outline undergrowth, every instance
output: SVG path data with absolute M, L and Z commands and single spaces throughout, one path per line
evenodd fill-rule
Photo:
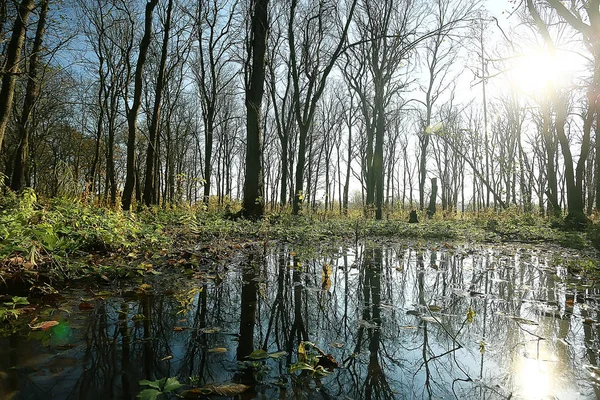
M 386 214 L 384 220 L 378 221 L 364 217 L 362 210 L 352 210 L 347 217 L 334 213 L 320 212 L 294 217 L 288 210 L 270 213 L 259 221 L 232 218 L 229 210 L 201 207 L 154 207 L 135 212 L 124 212 L 110 208 L 93 206 L 78 200 L 60 198 L 40 202 L 32 190 L 26 190 L 19 196 L 9 194 L 0 198 L 0 283 L 16 273 L 44 271 L 55 280 L 72 279 L 91 272 L 89 263 L 77 261 L 93 255 L 121 257 L 131 255 L 148 258 L 150 254 L 168 254 L 192 248 L 198 244 L 229 245 L 246 241 L 279 241 L 308 245 L 341 240 L 359 241 L 368 238 L 395 240 L 414 238 L 446 241 L 552 243 L 578 249 L 594 246 L 600 247 L 600 224 L 598 216 L 593 216 L 588 232 L 571 232 L 553 228 L 551 221 L 536 214 L 525 214 L 514 209 L 501 212 L 489 211 L 465 214 L 438 211 L 431 220 L 423 213 L 419 213 L 419 223 L 409 224 L 409 210 L 398 210 Z

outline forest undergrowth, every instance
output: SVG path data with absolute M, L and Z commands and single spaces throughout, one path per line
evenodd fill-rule
M 44 293 L 53 291 L 55 286 L 74 280 L 93 278 L 109 281 L 116 279 L 157 273 L 154 266 L 199 266 L 226 259 L 250 244 L 259 242 L 265 245 L 273 241 L 286 242 L 296 245 L 315 246 L 325 242 L 358 242 L 364 239 L 388 241 L 427 240 L 446 242 L 489 243 L 509 242 L 554 244 L 573 249 L 586 250 L 600 249 L 600 217 L 593 215 L 586 231 L 573 231 L 563 229 L 560 221 L 517 210 L 456 213 L 438 211 L 431 219 L 419 212 L 419 223 L 409 223 L 409 209 L 390 210 L 380 222 L 366 217 L 362 209 L 350 210 L 346 217 L 338 212 L 317 211 L 293 217 L 289 210 L 273 211 L 258 221 L 235 218 L 233 213 L 240 205 L 231 203 L 223 207 L 214 202 L 208 205 L 141 208 L 137 211 L 127 212 L 71 198 L 38 199 L 33 190 L 25 190 L 18 196 L 10 192 L 0 198 L 0 293 L 38 291 Z

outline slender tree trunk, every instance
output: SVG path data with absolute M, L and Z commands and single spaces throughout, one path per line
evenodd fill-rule
M 160 123 L 163 91 L 164 93 L 166 66 L 170 31 L 173 0 L 169 0 L 167 9 L 161 55 L 159 70 L 156 84 L 154 104 L 149 133 L 148 145 L 146 155 L 146 159 L 145 180 L 143 196 L 145 205 L 158 204 L 158 199 L 157 189 L 155 186 L 155 177 L 156 171 L 154 167 L 158 144 L 158 128 Z
M 151 0 L 146 3 L 145 12 L 144 34 L 140 42 L 139 51 L 134 78 L 134 92 L 131 109 L 127 112 L 128 130 L 126 172 L 126 177 L 122 200 L 122 209 L 129 210 L 131 206 L 135 182 L 136 159 L 135 158 L 135 146 L 137 126 L 137 119 L 141 103 L 144 66 L 146 59 L 152 33 L 152 17 L 153 11 L 159 0 Z
M 21 191 L 25 177 L 25 172 L 27 168 L 27 164 L 30 132 L 31 131 L 30 122 L 30 116 L 39 94 L 40 84 L 38 77 L 38 67 L 43 38 L 45 30 L 46 20 L 49 4 L 49 0 L 43 0 L 41 4 L 40 14 L 38 19 L 37 28 L 29 63 L 29 72 L 27 84 L 26 93 L 21 116 L 19 123 L 19 142 L 16 153 L 11 185 L 12 191 Z
M 2 87 L 0 91 L 0 154 L 1 154 L 3 142 L 9 118 L 12 110 L 16 78 L 19 72 L 19 66 L 21 57 L 21 51 L 25 38 L 26 25 L 30 14 L 34 6 L 34 0 L 22 0 L 18 8 L 18 12 L 14 24 L 10 41 L 7 47 L 4 65 L 5 72 L 2 78 Z

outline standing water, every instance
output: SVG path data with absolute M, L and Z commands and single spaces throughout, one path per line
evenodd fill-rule
M 210 269 L 194 268 L 175 273 L 164 267 L 162 275 L 116 286 L 66 290 L 49 305 L 38 307 L 35 323 L 18 325 L 0 339 L 0 399 L 134 399 L 140 392 L 169 398 L 173 392 L 191 398 L 298 399 L 331 399 L 464 398 L 487 399 L 600 398 L 598 315 L 600 293 L 591 282 L 584 282 L 567 273 L 566 266 L 579 258 L 549 247 L 466 247 L 448 244 L 381 244 L 367 242 L 354 246 L 323 246 L 319 249 L 293 248 L 286 244 L 245 247 L 231 262 L 214 264 Z M 33 314 L 23 314 L 19 319 L 33 320 Z

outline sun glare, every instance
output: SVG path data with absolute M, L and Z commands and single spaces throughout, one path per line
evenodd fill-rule
M 574 72 L 577 67 L 577 58 L 569 57 L 566 53 L 558 52 L 554 54 L 547 51 L 532 51 L 514 59 L 513 64 L 509 71 L 508 77 L 511 85 L 522 91 L 529 96 L 536 96 L 543 95 L 552 87 L 558 88 L 567 85 L 572 77 Z

